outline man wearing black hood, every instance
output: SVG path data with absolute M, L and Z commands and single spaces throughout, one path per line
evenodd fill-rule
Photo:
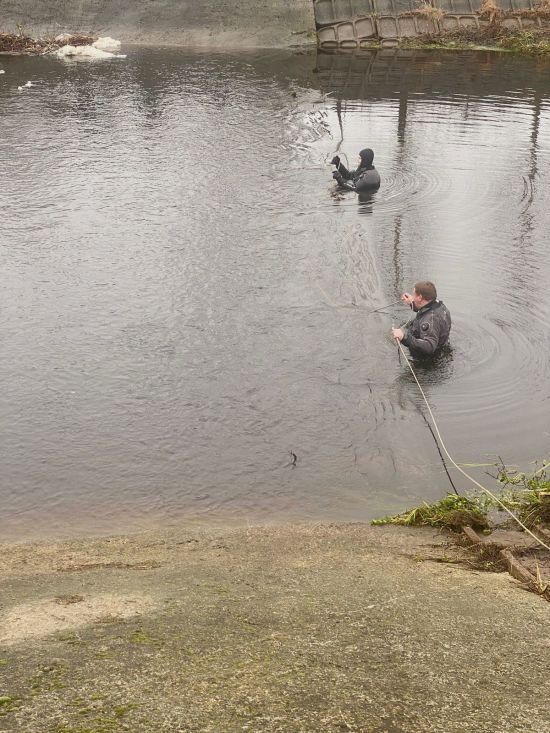
M 339 156 L 335 156 L 330 162 L 338 168 L 333 173 L 333 177 L 342 188 L 358 192 L 378 189 L 380 185 L 380 177 L 378 172 L 373 165 L 374 154 L 371 149 L 367 148 L 360 151 L 359 156 L 359 165 L 357 169 L 353 171 L 348 171 L 346 167 L 341 163 Z

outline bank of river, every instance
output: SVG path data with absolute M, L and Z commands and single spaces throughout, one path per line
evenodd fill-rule
M 475 573 L 445 561 L 451 558 L 443 536 L 430 530 L 370 527 L 360 524 L 300 524 L 230 530 L 189 529 L 62 543 L 14 544 L 1 546 L 0 699 L 0 731 L 35 733 L 190 732 L 326 732 L 459 733 L 472 729 L 480 733 L 548 733 L 547 701 L 550 693 L 547 666 L 549 605 L 535 595 L 519 591 L 507 574 Z
M 478 29 L 465 28 L 455 32 L 421 35 L 415 38 L 403 38 L 393 44 L 403 49 L 429 49 L 434 50 L 511 52 L 528 55 L 544 55 L 550 53 L 550 35 L 548 30 L 532 30 L 510 29 L 499 24 Z M 93 42 L 98 37 L 81 34 L 74 35 L 65 34 L 65 39 L 61 41 L 62 35 L 55 38 L 34 38 L 17 33 L 0 33 L 0 55 L 30 54 L 35 55 L 50 53 L 61 46 L 67 44 L 78 46 Z M 311 30 L 295 33 L 290 46 L 310 46 L 314 45 L 315 33 Z M 381 39 L 363 43 L 358 54 L 387 47 L 387 42 Z
M 468 28 L 437 34 L 428 34 L 415 39 L 404 39 L 400 45 L 404 48 L 444 49 L 458 51 L 486 50 L 491 51 L 510 52 L 528 55 L 544 55 L 550 53 L 550 29 L 546 27 L 542 28 L 537 27 L 528 29 L 510 28 L 498 22 L 479 27 Z
M 54 37 L 60 33 L 84 33 L 103 36 L 110 35 L 123 41 L 163 45 L 198 46 L 232 48 L 284 47 L 314 43 L 315 25 L 312 0 L 241 0 L 237 3 L 230 0 L 204 0 L 200 3 L 180 2 L 173 0 L 157 0 L 153 3 L 146 0 L 122 0 L 116 3 L 88 0 L 75 4 L 48 0 L 38 4 L 30 0 L 11 0 L 3 4 L 0 30 L 11 31 L 23 29 L 26 34 L 35 37 Z

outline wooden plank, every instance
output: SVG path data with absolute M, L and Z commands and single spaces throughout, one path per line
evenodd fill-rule
M 550 543 L 550 530 L 540 526 L 535 525 L 531 529 L 533 533 L 540 537 L 541 540 L 547 544 Z
M 501 556 L 507 561 L 509 572 L 513 577 L 520 581 L 529 585 L 531 587 L 537 587 L 537 580 L 533 574 L 515 558 L 509 550 L 505 549 L 500 551 Z
M 477 544 L 484 543 L 485 539 L 481 537 L 469 526 L 462 526 L 462 532 L 471 544 Z

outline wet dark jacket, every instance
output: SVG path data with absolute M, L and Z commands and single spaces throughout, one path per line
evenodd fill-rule
M 355 170 L 349 171 L 340 161 L 337 166 L 337 170 L 333 173 L 333 177 L 341 187 L 358 192 L 377 189 L 380 185 L 380 177 L 378 172 L 373 165 L 374 154 L 372 150 L 368 148 L 360 151 L 361 165 Z
M 440 300 L 432 300 L 418 311 L 416 317 L 404 327 L 405 336 L 401 343 L 409 348 L 413 356 L 428 356 L 447 343 L 451 327 L 451 316 L 445 305 Z

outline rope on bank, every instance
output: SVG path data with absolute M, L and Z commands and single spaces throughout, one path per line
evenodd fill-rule
M 406 354 L 400 341 L 396 339 L 400 352 L 403 356 L 413 376 L 422 396 L 431 417 L 434 427 L 442 448 L 448 459 L 455 468 L 480 489 L 491 497 L 495 501 L 540 545 L 550 552 L 550 547 L 546 544 L 522 523 L 520 519 L 494 494 L 483 486 L 460 467 L 454 460 L 447 449 L 440 433 L 437 423 L 422 387 Z

